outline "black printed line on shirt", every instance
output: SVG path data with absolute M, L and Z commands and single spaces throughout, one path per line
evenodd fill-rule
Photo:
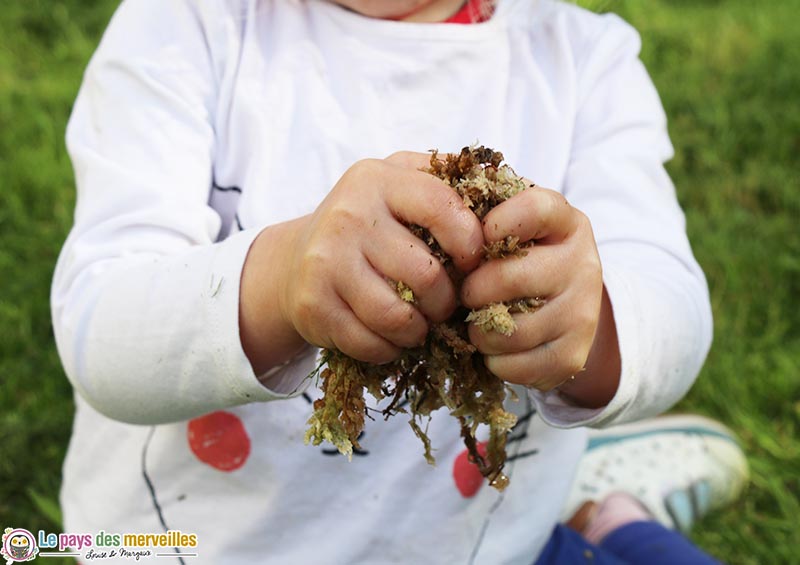
M 154 485 L 147 471 L 146 457 L 149 446 L 157 426 L 152 426 L 145 441 L 142 451 L 141 462 L 141 471 L 159 521 L 165 533 L 168 533 L 170 529 L 167 524 L 164 517 L 161 506 L 158 499 Z M 181 565 L 185 565 L 183 558 L 179 555 L 175 555 Z M 181 554 L 180 548 L 174 547 L 176 553 Z
M 218 190 L 224 192 L 228 192 L 232 191 L 240 194 L 242 193 L 242 189 L 236 186 L 224 187 L 217 185 L 215 181 L 212 182 L 212 187 L 214 190 Z
M 527 395 L 525 397 L 525 414 L 519 418 L 517 424 L 511 432 L 511 436 L 506 444 L 513 443 L 516 450 L 507 457 L 508 468 L 506 474 L 510 480 L 513 478 L 513 471 L 515 466 L 515 462 L 519 459 L 534 455 L 539 451 L 537 449 L 521 452 L 522 439 L 528 435 L 529 422 L 537 410 Z M 477 540 L 468 560 L 469 565 L 473 565 L 481 547 L 493 515 L 499 508 L 505 499 L 506 491 L 502 491 L 494 503 L 489 509 L 486 516 Z M 514 434 L 520 423 L 527 424 L 524 428 L 520 428 L 521 432 L 517 435 Z
M 339 455 L 340 453 L 338 449 L 332 448 L 323 448 L 321 451 L 324 455 L 331 456 Z M 365 456 L 369 455 L 369 451 L 364 449 L 353 446 L 353 455 L 361 456 Z M 357 439 L 357 440 L 361 440 L 365 436 L 365 432 L 361 431 Z

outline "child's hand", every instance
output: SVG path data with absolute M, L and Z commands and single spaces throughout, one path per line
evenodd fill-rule
M 483 233 L 488 243 L 512 236 L 535 243 L 524 256 L 489 261 L 469 275 L 462 288 L 462 300 L 467 307 L 476 308 L 492 303 L 527 297 L 540 297 L 546 299 L 546 304 L 536 312 L 513 315 L 518 328 L 510 338 L 493 331 L 485 333 L 472 323 L 469 329 L 470 339 L 486 357 L 487 368 L 506 381 L 532 386 L 541 390 L 550 390 L 582 371 L 586 365 L 598 326 L 603 290 L 600 262 L 590 222 L 584 214 L 571 206 L 560 193 L 533 186 L 496 207 L 484 218 Z
M 398 357 L 401 348 L 417 346 L 424 342 L 429 321 L 444 321 L 456 307 L 455 290 L 445 270 L 423 242 L 411 234 L 405 224 L 416 224 L 427 228 L 463 272 L 475 269 L 480 260 L 483 238 L 480 222 L 453 190 L 440 180 L 418 170 L 429 163 L 429 154 L 400 153 L 383 160 L 359 161 L 346 172 L 313 214 L 299 220 L 290 243 L 282 254 L 282 263 L 271 267 L 285 272 L 278 294 L 280 312 L 284 319 L 304 340 L 317 346 L 335 348 L 356 359 L 372 362 L 386 362 Z M 415 304 L 403 301 L 388 280 L 404 282 L 414 292 Z

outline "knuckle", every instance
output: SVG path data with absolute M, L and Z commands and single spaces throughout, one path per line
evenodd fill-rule
M 428 206 L 425 207 L 424 214 L 428 223 L 435 224 L 441 222 L 445 222 L 448 224 L 461 221 L 461 214 L 466 208 L 458 194 L 442 181 L 434 177 L 431 177 L 427 187 L 426 185 Z
M 497 273 L 499 281 L 499 288 L 505 289 L 512 294 L 517 295 L 525 294 L 524 289 L 522 288 L 524 277 L 520 276 L 520 270 L 521 258 L 509 257 L 511 258 L 501 259 L 497 261 L 498 267 Z
M 297 298 L 292 311 L 292 322 L 296 330 L 309 342 L 320 347 L 326 347 L 333 343 L 331 327 L 336 329 L 339 316 L 336 309 L 320 309 L 318 294 L 313 292 L 303 292 Z
M 361 361 L 372 363 L 384 363 L 393 360 L 397 355 L 397 350 L 379 338 L 356 330 L 351 327 L 345 326 L 333 339 L 336 348 L 349 356 Z
M 300 275 L 312 272 L 325 262 L 327 254 L 324 252 L 324 248 L 315 241 L 310 241 L 301 253 L 297 263 L 299 265 Z
M 351 166 L 349 170 L 359 174 L 372 173 L 381 169 L 383 165 L 379 159 L 370 158 L 366 158 L 358 161 Z
M 364 183 L 372 182 L 377 175 L 381 174 L 384 165 L 379 159 L 363 159 L 353 164 L 345 173 L 342 178 L 349 182 L 345 183 L 350 187 L 356 185 L 360 185 Z
M 413 153 L 408 151 L 398 151 L 393 153 L 385 159 L 385 161 L 396 164 L 401 165 L 410 162 L 413 155 Z
M 416 313 L 412 313 L 413 319 L 409 324 L 409 331 L 404 334 L 403 345 L 406 347 L 414 347 L 423 343 L 428 333 L 428 325 L 422 316 Z
M 397 299 L 385 307 L 376 319 L 375 323 L 379 331 L 384 334 L 400 334 L 407 330 L 413 321 L 413 307 L 407 303 Z
M 581 229 L 592 229 L 591 222 L 588 216 L 583 212 L 577 208 L 573 208 L 574 213 L 576 218 L 576 225 Z
M 545 189 L 543 193 L 544 196 L 539 204 L 541 217 L 546 220 L 551 218 L 556 212 L 560 206 L 563 206 L 564 198 L 560 193 L 547 189 Z
M 576 283 L 582 289 L 583 295 L 588 301 L 590 297 L 601 296 L 603 285 L 603 271 L 601 262 L 597 253 L 587 253 L 577 257 L 573 260 L 574 266 L 572 269 L 573 273 L 573 278 L 577 281 Z
M 296 287 L 303 288 L 312 285 L 319 280 L 325 280 L 320 278 L 327 268 L 328 258 L 328 254 L 324 253 L 318 249 L 308 249 L 299 260 L 296 281 Z
M 590 220 L 588 216 L 582 212 L 574 208 L 575 216 L 573 232 L 583 239 L 594 238 L 593 228 Z M 596 260 L 599 264 L 599 259 Z
M 571 376 L 575 375 L 583 370 L 584 364 L 583 360 L 579 361 L 578 362 L 577 357 L 573 362 L 572 361 L 565 372 L 565 377 L 568 378 Z M 583 359 L 583 357 L 580 358 Z
M 602 265 L 601 260 L 599 255 L 596 251 L 585 255 L 586 259 L 587 269 L 590 270 L 593 275 L 594 283 L 602 285 Z
M 443 269 L 440 263 L 429 255 L 422 260 L 417 262 L 413 269 L 410 280 L 413 281 L 413 287 L 419 294 L 423 294 L 437 286 L 441 281 L 443 274 Z
M 312 292 L 302 291 L 296 300 L 295 312 L 297 317 L 302 320 L 307 321 L 313 318 L 317 312 L 318 304 Z
M 331 207 L 330 216 L 333 221 L 328 227 L 333 228 L 335 234 L 342 233 L 349 229 L 353 229 L 360 230 L 363 226 L 363 218 L 356 213 L 356 211 L 346 204 L 340 202 Z
M 573 326 L 579 333 L 581 335 L 588 333 L 593 334 L 597 323 L 598 315 L 592 308 L 586 307 L 575 308 L 571 316 Z
M 566 198 L 562 193 L 555 190 L 543 188 L 543 193 L 549 196 L 550 205 L 554 207 L 554 209 L 560 207 L 568 206 L 569 204 Z
M 583 348 L 576 348 L 569 353 L 564 365 L 563 375 L 565 379 L 582 371 L 586 361 L 586 354 L 583 350 Z

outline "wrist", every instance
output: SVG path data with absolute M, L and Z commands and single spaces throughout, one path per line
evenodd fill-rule
M 288 272 L 299 223 L 303 218 L 265 228 L 254 240 L 243 265 L 240 285 L 239 318 L 240 339 L 245 353 L 256 375 L 261 375 L 293 358 L 306 344 L 294 328 L 285 306 L 289 281 Z

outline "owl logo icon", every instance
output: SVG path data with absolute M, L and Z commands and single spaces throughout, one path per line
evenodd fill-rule
M 15 529 L 9 527 L 5 529 L 2 538 L 2 546 L 0 549 L 0 555 L 6 559 L 6 565 L 19 562 L 31 561 L 35 558 L 39 551 L 33 534 L 27 530 L 19 528 Z

